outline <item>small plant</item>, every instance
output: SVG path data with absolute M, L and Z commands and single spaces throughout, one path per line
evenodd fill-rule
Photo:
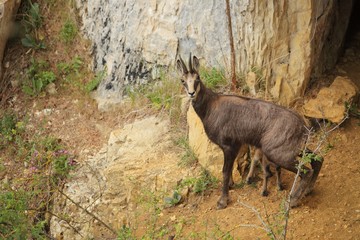
M 209 171 L 205 170 L 203 170 L 200 176 L 195 182 L 193 191 L 196 193 L 202 193 L 207 189 L 213 187 L 218 182 L 216 178 L 211 175 Z
M 181 161 L 178 164 L 181 166 L 186 166 L 184 167 L 191 166 L 197 162 L 197 158 L 194 152 L 191 148 L 189 144 L 188 139 L 185 137 L 180 137 L 176 142 L 176 143 L 179 147 L 183 149 L 184 152 L 181 157 Z
M 25 34 L 25 35 L 21 40 L 22 45 L 26 47 L 36 49 L 36 50 L 41 49 L 46 49 L 46 48 L 45 44 L 41 41 L 37 41 L 31 34 Z
M 255 73 L 256 77 L 256 83 L 255 83 L 258 89 L 258 91 L 260 91 L 264 92 L 266 89 L 265 83 L 266 84 L 263 74 L 263 69 L 259 67 L 255 66 L 254 65 L 251 69 L 252 72 Z
M 124 91 L 125 95 L 129 97 L 133 105 L 137 105 L 140 103 L 142 107 L 144 103 L 150 103 L 152 108 L 158 111 L 166 111 L 169 115 L 172 123 L 178 123 L 181 115 L 181 85 L 178 80 L 178 79 L 168 76 L 165 70 L 161 70 L 159 75 L 159 79 L 146 85 L 134 86 L 127 86 Z
M 57 139 L 48 136 L 41 131 L 41 127 L 38 127 L 39 131 L 35 133 L 30 131 L 26 126 L 27 121 L 26 117 L 22 118 L 12 113 L 5 113 L 0 119 L 0 139 L 1 147 L 6 147 L 6 149 L 15 149 L 13 157 L 11 161 L 25 167 L 19 170 L 27 176 L 1 185 L 0 191 L 0 238 L 9 239 L 46 239 L 47 222 L 45 218 L 45 213 L 50 207 L 54 191 L 65 178 L 69 176 L 70 171 L 74 168 L 76 163 L 73 156 L 67 151 L 64 148 Z M 1 161 L 0 170 L 6 164 Z M 11 170 L 16 172 L 16 169 Z
M 204 169 L 203 170 L 198 178 L 189 178 L 182 180 L 178 187 L 178 189 L 180 189 L 186 186 L 190 187 L 194 193 L 200 194 L 201 193 L 205 192 L 205 190 L 206 190 L 213 187 L 217 184 L 218 180 L 210 174 L 210 172 Z
M 60 37 L 62 41 L 68 44 L 73 42 L 78 32 L 77 27 L 72 21 L 68 19 L 63 26 L 60 32 Z
M 16 118 L 15 114 L 9 113 L 5 113 L 3 117 L 0 120 L 0 146 L 4 145 L 4 146 L 9 142 L 13 141 L 14 139 L 14 132 L 16 127 L 17 117 Z
M 117 239 L 120 240 L 134 240 L 136 239 L 133 235 L 132 229 L 124 225 L 120 230 L 119 230 Z
M 348 111 L 350 116 L 357 118 L 360 118 L 360 112 L 358 108 L 357 104 L 346 102 L 345 103 L 345 107 L 347 111 Z
M 203 80 L 207 87 L 214 89 L 221 87 L 227 86 L 229 83 L 225 76 L 225 75 L 224 71 L 213 68 L 209 69 L 201 68 L 200 71 L 200 76 L 202 80 Z
M 56 75 L 51 71 L 47 71 L 48 65 L 46 62 L 42 61 L 37 61 L 33 59 L 31 59 L 31 64 L 27 71 L 27 80 L 23 85 L 22 89 L 25 94 L 32 96 L 36 96 L 42 92 L 48 84 L 53 83 L 56 79 Z
M 39 33 L 39 29 L 42 25 L 43 20 L 40 12 L 40 8 L 38 3 L 33 3 L 29 0 L 27 5 L 25 7 L 23 20 L 22 18 L 22 26 L 24 27 L 26 35 L 21 39 L 21 43 L 26 47 L 37 49 L 45 49 L 45 45 L 42 40 L 43 38 Z
M 174 194 L 170 197 L 166 197 L 165 196 L 164 201 L 166 205 L 171 207 L 176 205 L 180 203 L 182 199 L 181 194 L 176 190 L 172 193 Z
M 70 63 L 62 62 L 61 62 L 57 64 L 57 68 L 60 74 L 67 76 L 68 75 L 75 72 L 77 74 L 79 74 L 79 72 L 83 64 L 83 60 L 78 56 L 75 56 Z
M 86 92 L 90 93 L 92 91 L 96 89 L 103 79 L 105 75 L 105 71 L 101 71 L 101 72 L 96 73 L 95 79 L 94 77 L 90 82 L 86 83 L 85 88 Z
M 26 210 L 28 209 L 29 195 L 27 192 L 21 190 L 17 191 L 5 190 L 0 191 L 0 230 L 1 236 L 5 239 L 32 239 L 31 232 L 40 232 L 34 229 L 38 227 L 37 225 L 33 226 L 28 218 L 26 214 Z

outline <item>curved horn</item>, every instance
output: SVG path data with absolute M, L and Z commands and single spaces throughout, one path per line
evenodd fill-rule
M 189 70 L 190 72 L 194 72 L 192 65 L 192 59 L 191 54 L 190 52 L 189 61 Z
M 179 71 L 180 70 L 182 70 L 183 73 L 187 73 L 188 71 L 186 65 L 181 57 L 182 56 L 179 56 L 179 60 L 177 62 Z

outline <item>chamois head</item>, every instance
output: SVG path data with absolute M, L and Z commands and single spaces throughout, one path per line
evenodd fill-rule
M 182 74 L 181 79 L 182 84 L 183 84 L 186 91 L 186 92 L 191 99 L 195 100 L 200 90 L 200 77 L 198 72 L 199 66 L 199 61 L 197 57 L 195 56 L 191 57 L 191 53 L 190 55 L 189 60 L 189 71 L 187 68 L 184 62 L 181 57 L 177 61 L 177 68 L 180 72 Z

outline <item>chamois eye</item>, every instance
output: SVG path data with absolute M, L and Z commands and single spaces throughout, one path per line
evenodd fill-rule
M 182 78 L 181 80 L 182 84 L 185 84 L 185 82 Z

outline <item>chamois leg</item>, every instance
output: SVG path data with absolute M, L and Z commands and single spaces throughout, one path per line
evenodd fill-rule
M 267 196 L 268 194 L 267 187 L 268 179 L 273 176 L 273 174 L 270 169 L 271 164 L 270 163 L 266 157 L 265 154 L 262 159 L 262 163 L 264 175 L 263 187 L 262 192 L 262 196 Z M 277 182 L 278 190 L 283 190 L 283 187 L 281 181 L 281 176 L 280 178 L 281 172 L 281 167 L 275 164 L 272 164 L 275 166 L 276 170 L 276 178 Z
M 263 155 L 260 149 L 256 149 L 254 155 L 253 159 L 251 160 L 250 169 L 248 174 L 246 178 L 246 182 L 247 184 L 251 184 L 252 183 L 252 179 L 254 176 L 254 172 L 256 164 L 262 157 Z
M 281 191 L 284 189 L 283 185 L 281 181 L 281 168 L 280 166 L 276 166 L 276 177 L 278 190 Z
M 234 182 L 232 172 L 234 171 L 231 171 L 229 182 L 229 188 L 233 188 L 234 184 Z
M 311 166 L 314 172 L 311 180 L 305 192 L 305 195 L 307 195 L 311 193 L 313 189 L 318 176 L 322 166 L 322 161 L 324 160 L 319 161 L 313 160 L 311 162 Z
M 230 147 L 225 147 L 223 148 L 224 158 L 224 163 L 222 171 L 223 175 L 223 179 L 222 194 L 220 198 L 217 203 L 217 207 L 218 209 L 222 209 L 226 208 L 229 200 L 229 186 L 230 180 L 232 173 L 233 165 L 236 157 L 237 151 L 235 151 Z
M 264 196 L 268 196 L 269 192 L 268 194 L 267 187 L 268 179 L 273 176 L 272 172 L 270 170 L 270 165 L 266 162 L 268 161 L 264 161 L 264 155 L 262 162 L 263 175 L 264 175 L 262 190 L 261 195 Z

